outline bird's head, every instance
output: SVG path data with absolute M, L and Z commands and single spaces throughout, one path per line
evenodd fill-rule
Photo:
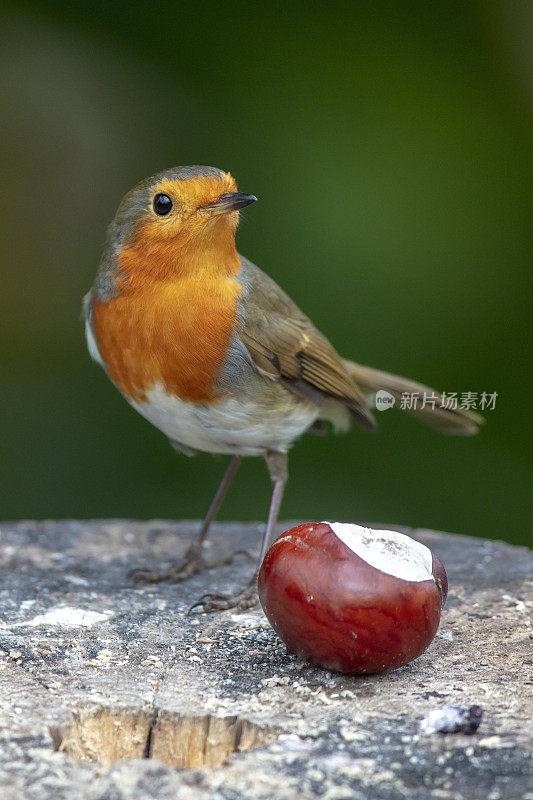
M 166 170 L 141 182 L 125 195 L 109 228 L 106 248 L 102 265 L 114 266 L 130 282 L 140 278 L 164 278 L 194 270 L 200 264 L 219 263 L 222 267 L 226 258 L 236 259 L 235 233 L 239 220 L 239 210 L 257 200 L 255 196 L 238 192 L 236 182 L 230 174 L 212 167 L 200 166 L 186 166 Z

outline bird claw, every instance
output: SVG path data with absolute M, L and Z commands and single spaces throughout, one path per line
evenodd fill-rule
M 156 583 L 165 581 L 180 582 L 185 580 L 200 571 L 209 570 L 232 563 L 234 559 L 237 555 L 245 555 L 253 560 L 254 558 L 247 550 L 238 550 L 231 554 L 211 563 L 205 560 L 199 547 L 195 545 L 191 545 L 179 563 L 165 570 L 139 569 L 133 571 L 133 578 L 134 582 L 140 582 L 145 581 L 151 583 Z
M 216 563 L 212 565 L 205 561 L 199 548 L 193 545 L 187 551 L 179 563 L 165 570 L 147 569 L 138 569 L 133 572 L 133 580 L 136 582 L 147 581 L 145 582 L 156 583 L 168 580 L 175 582 L 179 582 L 187 579 L 197 572 L 215 567 Z
M 195 609 L 201 607 L 201 612 L 204 613 L 234 609 L 238 611 L 245 611 L 257 604 L 258 600 L 255 578 L 247 587 L 233 594 L 213 593 L 207 593 L 201 596 L 187 611 L 188 616 Z

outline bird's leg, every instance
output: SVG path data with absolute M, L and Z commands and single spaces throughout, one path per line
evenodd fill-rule
M 134 575 L 134 581 L 160 582 L 165 580 L 182 581 L 199 571 L 209 569 L 229 563 L 233 560 L 235 553 L 215 563 L 206 562 L 203 556 L 202 550 L 211 525 L 217 514 L 225 498 L 229 488 L 242 460 L 242 456 L 236 455 L 231 460 L 209 508 L 196 539 L 189 547 L 180 562 L 166 570 L 157 570 L 141 569 L 136 571 Z
M 259 557 L 253 578 L 254 582 L 257 578 L 261 564 L 268 549 L 273 540 L 284 491 L 288 478 L 288 457 L 286 453 L 272 452 L 268 452 L 265 457 L 270 476 L 272 483 L 272 493 L 266 529 L 263 538 Z
M 209 531 L 211 523 L 214 521 L 226 496 L 235 475 L 242 461 L 242 456 L 234 455 L 231 460 L 220 484 L 211 503 L 198 535 L 195 545 L 199 551 L 202 548 Z
M 188 611 L 200 606 L 204 612 L 225 610 L 235 608 L 242 611 L 254 606 L 257 601 L 257 579 L 263 559 L 273 539 L 283 495 L 288 478 L 288 454 L 276 452 L 268 452 L 265 457 L 272 484 L 272 493 L 268 518 L 259 556 L 252 578 L 245 588 L 233 595 L 217 594 L 207 594 L 201 597 Z

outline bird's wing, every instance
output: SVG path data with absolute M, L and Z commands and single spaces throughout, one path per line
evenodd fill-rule
M 373 430 L 376 424 L 363 395 L 345 368 L 341 359 L 331 344 L 274 281 L 249 261 L 242 258 L 242 268 L 238 276 L 244 287 L 243 296 L 244 318 L 241 338 L 257 368 L 282 382 L 290 390 L 312 401 L 320 402 L 327 398 L 333 398 L 345 404 L 361 427 Z

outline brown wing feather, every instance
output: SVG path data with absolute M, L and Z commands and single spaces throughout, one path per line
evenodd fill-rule
M 244 324 L 241 337 L 257 367 L 281 380 L 288 389 L 315 402 L 326 397 L 331 397 L 343 403 L 362 427 L 373 430 L 376 425 L 364 397 L 347 371 L 341 359 L 327 339 L 315 327 L 273 280 L 250 262 L 243 258 L 239 276 L 245 288 L 243 300 L 244 310 Z

